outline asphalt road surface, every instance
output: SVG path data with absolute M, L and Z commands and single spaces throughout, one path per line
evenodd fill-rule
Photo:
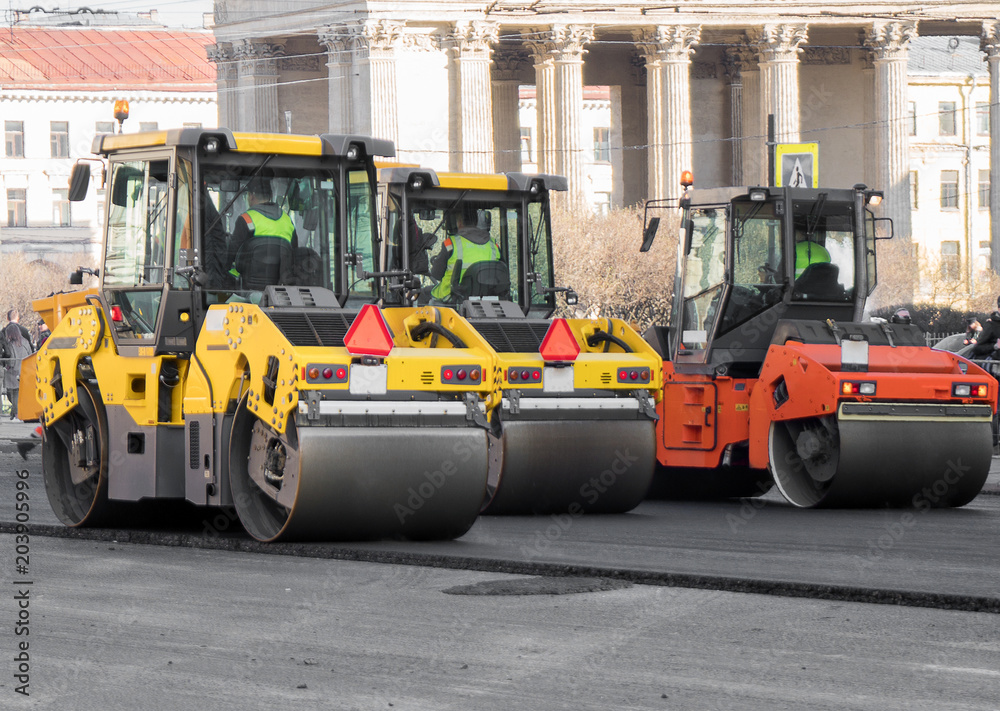
M 30 586 L 18 585 L 15 535 L 0 535 L 5 600 L 0 606 L 0 670 L 0 708 L 202 709 L 207 708 L 481 709 L 647 709 L 997 709 L 1000 704 L 1000 576 L 1000 496 L 985 494 L 962 510 L 801 512 L 769 495 L 765 501 L 698 504 L 647 502 L 625 517 L 481 518 L 467 535 L 454 542 L 261 546 L 240 535 L 220 512 L 191 510 L 181 526 L 149 531 L 84 532 L 96 540 L 30 535 Z M 0 522 L 12 522 L 15 472 L 27 470 L 32 496 L 31 521 L 42 533 L 65 534 L 47 507 L 37 449 L 22 461 L 0 428 Z M 14 635 L 21 614 L 27 590 L 30 635 Z M 27 690 L 16 676 L 21 663 L 29 664 Z M 29 662 L 17 661 L 22 641 L 30 641 Z
M 0 707 L 7 709 L 275 709 L 585 709 L 730 710 L 957 709 L 995 711 L 1000 680 L 1000 615 L 639 585 L 613 590 L 557 595 L 453 595 L 444 590 L 492 581 L 511 583 L 513 577 L 477 572 L 33 537 L 29 698 L 19 697 L 12 671 L 16 639 L 6 623 L 0 644 L 7 671 L 0 679 Z M 3 566 L 10 570 L 10 536 L 0 536 Z M 14 619 L 10 592 L 2 613 Z

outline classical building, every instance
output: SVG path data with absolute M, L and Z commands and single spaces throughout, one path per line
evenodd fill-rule
M 899 2 L 871 6 L 843 0 L 746 2 L 733 0 L 684 0 L 672 3 L 532 0 L 446 1 L 442 0 L 342 1 L 289 0 L 278 11 L 260 0 L 215 0 L 215 43 L 209 54 L 217 66 L 221 122 L 240 129 L 368 133 L 395 140 L 401 159 L 457 170 L 517 170 L 520 166 L 519 94 L 522 86 L 534 85 L 537 98 L 536 145 L 538 170 L 566 174 L 577 199 L 584 199 L 584 163 L 589 148 L 581 129 L 585 85 L 608 86 L 614 124 L 612 151 L 620 150 L 622 169 L 615 177 L 615 203 L 631 204 L 645 198 L 676 196 L 682 169 L 694 168 L 697 186 L 767 182 L 766 135 L 770 117 L 778 143 L 819 142 L 821 182 L 838 187 L 863 182 L 885 190 L 884 214 L 893 218 L 898 237 L 911 239 L 908 66 L 911 43 L 919 36 L 966 37 L 979 44 L 989 79 L 989 167 L 994 185 L 1000 173 L 1000 25 L 994 0 L 948 5 Z M 989 195 L 993 268 L 1000 270 L 1000 190 Z
M 609 87 L 584 86 L 580 128 L 585 151 L 582 157 L 584 181 L 582 188 L 584 202 L 597 213 L 605 213 L 614 205 L 621 206 L 620 181 L 615 181 L 615 176 L 620 176 L 622 169 L 622 153 L 620 149 L 613 150 L 611 145 L 620 146 L 620 140 L 611 135 L 619 121 L 613 121 Z M 537 98 L 534 86 L 521 86 L 519 94 L 520 171 L 529 172 L 538 172 L 537 129 Z
M 60 26 L 51 16 L 43 15 L 44 22 L 18 24 L 0 33 L 0 111 L 5 133 L 5 146 L 0 156 L 0 192 L 7 201 L 7 221 L 0 223 L 0 247 L 3 253 L 21 252 L 36 260 L 58 253 L 80 253 L 100 255 L 103 196 L 94 197 L 101 171 L 95 171 L 90 200 L 72 204 L 67 199 L 69 171 L 78 158 L 90 155 L 95 134 L 117 132 L 113 109 L 116 99 L 127 99 L 130 104 L 130 117 L 124 124 L 124 132 L 181 126 L 218 125 L 213 66 L 208 62 L 205 47 L 213 40 L 210 31 L 172 31 L 149 22 L 119 26 L 86 26 L 108 18 L 89 13 L 79 27 Z

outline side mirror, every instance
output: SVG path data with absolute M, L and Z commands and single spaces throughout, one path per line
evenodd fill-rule
M 894 236 L 894 224 L 891 217 L 876 217 L 874 220 L 876 231 L 876 239 L 885 240 L 892 239 Z M 877 236 L 879 227 L 881 227 L 884 233 L 882 236 Z
M 84 200 L 86 198 L 89 186 L 91 172 L 89 163 L 78 162 L 73 166 L 69 180 L 68 199 L 76 202 Z
M 81 285 L 83 282 L 83 275 L 88 274 L 98 278 L 100 274 L 100 269 L 93 269 L 81 266 L 74 272 L 70 274 L 70 284 L 77 285 Z
M 643 230 L 643 242 L 639 252 L 643 253 L 648 252 L 651 247 L 655 237 L 660 221 L 660 217 L 651 217 Z

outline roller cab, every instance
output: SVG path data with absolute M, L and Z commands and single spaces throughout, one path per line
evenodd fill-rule
M 561 176 L 512 174 L 494 175 L 437 173 L 423 168 L 393 166 L 380 170 L 380 197 L 385 207 L 384 275 L 389 303 L 436 305 L 456 311 L 496 351 L 501 402 L 490 430 L 490 474 L 484 514 L 514 514 L 624 512 L 639 504 L 649 485 L 655 458 L 654 424 L 661 369 L 660 357 L 629 325 L 618 319 L 552 319 L 558 294 L 575 303 L 571 288 L 554 285 L 549 207 L 550 191 L 567 189 Z
M 291 136 L 188 129 L 96 138 L 95 159 L 77 165 L 71 180 L 71 197 L 82 199 L 90 182 L 90 163 L 102 161 L 108 218 L 99 287 L 57 323 L 36 360 L 37 395 L 42 408 L 44 476 L 51 504 L 66 525 L 127 525 L 133 513 L 168 498 L 230 509 L 250 534 L 261 540 L 348 540 L 402 537 L 426 539 L 459 537 L 475 522 L 486 486 L 490 419 L 499 402 L 492 348 L 466 325 L 431 307 L 380 309 L 373 271 L 380 246 L 376 225 L 374 156 L 392 156 L 392 143 L 361 136 Z
M 670 326 L 650 328 L 643 336 L 664 356 L 664 385 L 657 429 L 657 472 L 651 492 L 667 498 L 717 498 L 761 495 L 777 483 L 779 491 L 795 506 L 961 506 L 978 494 L 988 473 L 991 447 L 990 421 L 996 407 L 996 383 L 984 371 L 956 356 L 927 348 L 920 331 L 900 318 L 898 323 L 861 322 L 865 300 L 876 285 L 876 240 L 891 237 L 891 223 L 871 212 L 882 196 L 860 184 L 852 189 L 738 188 L 687 191 L 683 198 L 675 293 Z M 647 218 L 647 249 L 657 224 Z

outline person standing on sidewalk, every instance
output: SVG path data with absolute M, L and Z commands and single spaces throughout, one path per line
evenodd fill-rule
M 4 375 L 4 386 L 11 404 L 11 421 L 17 417 L 17 403 L 19 391 L 20 363 L 22 359 L 32 353 L 30 333 L 19 322 L 19 314 L 16 309 L 12 309 L 6 314 L 9 322 L 0 333 L 0 358 L 3 358 L 6 369 Z

